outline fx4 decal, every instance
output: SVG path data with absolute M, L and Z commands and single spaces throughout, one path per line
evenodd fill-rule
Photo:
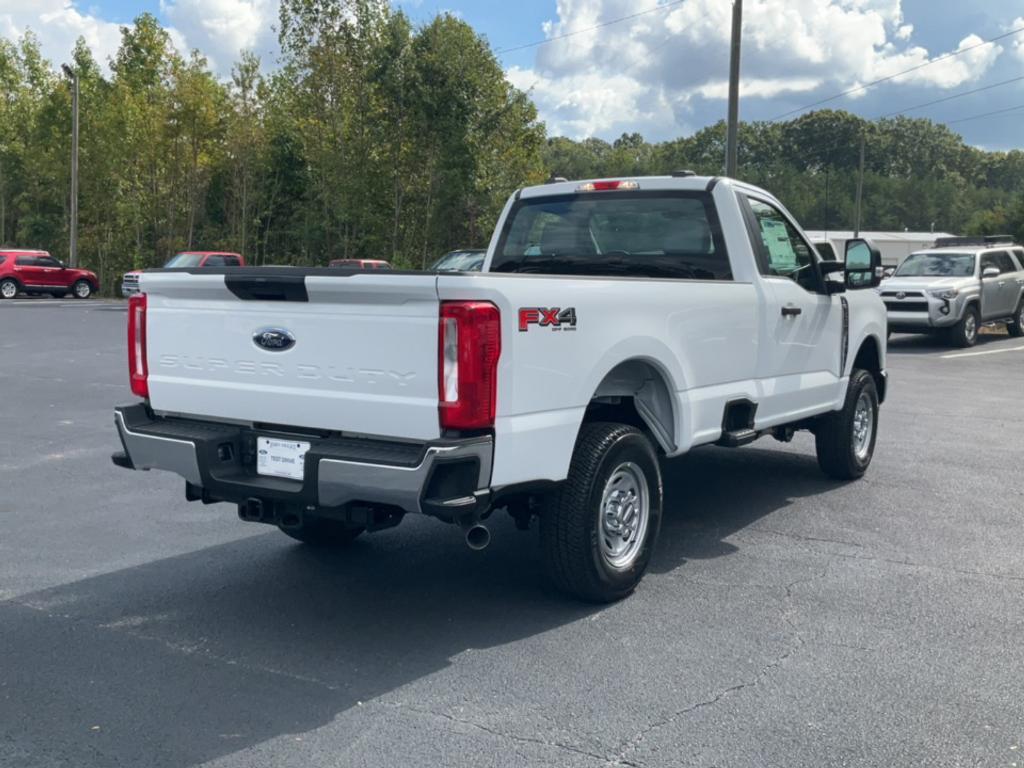
M 541 327 L 549 327 L 554 331 L 575 331 L 577 324 L 577 317 L 575 308 L 569 308 L 563 309 L 558 307 L 552 308 L 531 307 L 519 309 L 519 332 L 527 332 L 532 324 Z

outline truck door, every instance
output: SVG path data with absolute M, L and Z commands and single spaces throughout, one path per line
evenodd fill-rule
M 758 427 L 795 419 L 835 402 L 840 392 L 843 333 L 843 308 L 840 297 L 827 295 L 813 249 L 786 214 L 774 204 L 748 195 L 743 201 L 752 243 L 762 277 L 763 294 L 761 340 L 757 374 L 762 393 L 756 421 Z

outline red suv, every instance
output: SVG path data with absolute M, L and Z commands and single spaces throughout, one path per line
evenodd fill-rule
M 87 299 L 100 287 L 96 274 L 88 270 L 69 268 L 45 251 L 0 249 L 0 299 L 11 299 L 21 292 L 28 294 L 50 294 L 60 299 L 70 293 L 76 298 Z
M 162 268 L 196 268 L 246 266 L 245 260 L 240 254 L 232 252 L 198 251 L 188 251 L 177 254 L 164 264 Z M 133 270 L 123 275 L 121 292 L 126 297 L 139 293 L 139 276 L 142 270 Z

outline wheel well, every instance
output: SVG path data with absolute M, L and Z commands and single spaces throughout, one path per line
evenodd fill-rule
M 660 449 L 666 453 L 674 452 L 676 445 L 675 424 L 672 391 L 668 385 L 665 376 L 653 365 L 640 359 L 622 362 L 606 375 L 590 400 L 584 418 L 584 422 L 609 421 L 630 424 L 650 434 Z
M 886 380 L 882 373 L 881 358 L 879 342 L 874 336 L 868 336 L 864 341 L 858 351 L 853 364 L 854 369 L 861 369 L 870 373 L 874 379 L 878 393 L 880 402 L 885 399 Z

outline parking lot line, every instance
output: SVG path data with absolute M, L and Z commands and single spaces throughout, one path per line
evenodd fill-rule
M 987 350 L 971 352 L 947 354 L 941 356 L 941 359 L 950 359 L 989 355 L 1013 352 L 1024 351 L 1024 346 L 1018 346 L 1020 347 L 1015 347 L 992 350 Z

